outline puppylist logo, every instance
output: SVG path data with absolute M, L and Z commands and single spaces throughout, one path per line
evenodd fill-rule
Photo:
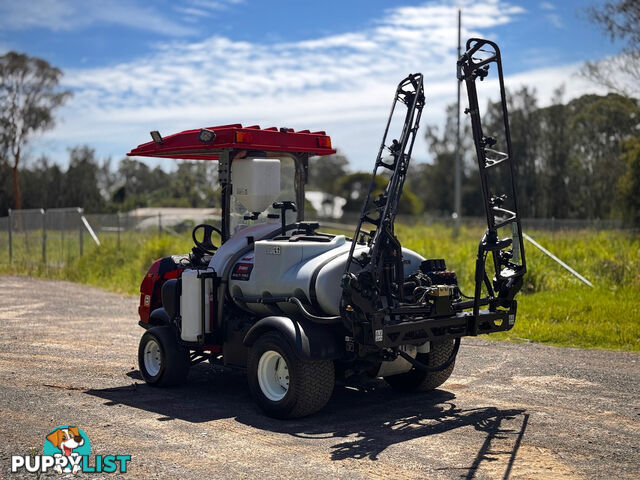
M 12 455 L 12 472 L 16 473 L 22 470 L 33 473 L 39 472 L 44 473 L 52 469 L 59 474 L 66 473 L 76 474 L 80 472 L 87 473 L 111 473 L 115 472 L 126 473 L 128 464 L 131 459 L 131 455 L 100 455 L 90 456 L 91 446 L 89 438 L 85 432 L 77 426 L 63 425 L 55 428 L 45 437 L 43 455 L 29 456 Z

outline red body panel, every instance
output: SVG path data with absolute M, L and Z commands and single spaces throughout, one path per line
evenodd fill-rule
M 140 299 L 140 304 L 138 310 L 141 322 L 148 323 L 150 315 L 153 310 L 162 306 L 161 293 L 162 286 L 166 280 L 178 277 L 183 269 L 176 266 L 169 256 L 156 260 L 150 267 L 141 284 L 140 289 L 141 294 Z
M 161 293 L 162 286 L 166 280 L 176 278 L 182 273 L 183 268 L 178 266 L 173 262 L 172 257 L 166 257 L 156 260 L 150 267 L 141 284 L 140 290 L 141 294 L 140 299 L 140 304 L 138 310 L 141 322 L 148 323 L 152 311 L 162 306 Z M 218 354 L 222 352 L 222 345 L 204 345 L 200 350 Z M 211 307 L 212 312 L 214 299 L 210 297 Z M 213 331 L 213 324 L 210 329 Z
M 209 143 L 205 143 L 198 140 L 200 129 L 189 130 L 164 137 L 161 143 L 149 142 L 140 145 L 129 152 L 127 156 L 141 156 L 212 160 L 217 160 L 220 151 L 232 149 L 243 150 L 260 150 L 273 152 L 307 153 L 311 155 L 329 155 L 337 152 L 331 146 L 331 141 L 324 131 L 311 132 L 306 130 L 296 132 L 292 129 L 279 128 L 273 127 L 261 130 L 259 126 L 244 127 L 240 124 L 206 127 L 216 134 L 215 139 Z

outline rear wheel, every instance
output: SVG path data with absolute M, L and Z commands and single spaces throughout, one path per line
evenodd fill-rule
M 183 347 L 179 345 L 171 328 L 167 326 L 158 326 L 147 330 L 142 337 L 139 346 L 138 357 L 139 369 L 143 378 L 147 384 L 155 386 L 171 386 L 181 384 L 186 380 L 190 366 L 189 351 Z
M 455 365 L 455 359 L 448 367 L 441 371 L 433 372 L 428 372 L 414 367 L 408 372 L 397 375 L 384 377 L 384 380 L 394 389 L 407 392 L 414 391 L 427 391 L 435 389 L 441 385 L 450 377 Z M 432 344 L 430 353 L 421 354 L 419 352 L 415 360 L 434 368 L 443 365 L 449 360 L 454 349 L 455 340 L 449 340 L 444 342 Z
M 292 347 L 280 333 L 272 331 L 261 336 L 255 343 L 249 353 L 247 368 L 249 387 L 256 402 L 269 416 L 280 418 L 295 418 L 312 414 L 325 406 L 332 394 L 335 380 L 333 362 L 328 360 L 313 361 L 300 359 L 295 353 Z

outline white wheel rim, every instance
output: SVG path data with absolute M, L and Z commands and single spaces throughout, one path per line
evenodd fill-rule
M 287 393 L 289 386 L 289 373 L 288 366 L 284 358 L 276 351 L 270 350 L 263 353 L 258 364 L 257 375 L 259 384 L 262 392 L 269 400 L 276 402 L 282 400 Z
M 144 350 L 144 356 L 143 356 L 145 368 L 150 376 L 156 376 L 159 372 L 161 368 L 162 363 L 161 358 L 161 350 L 159 344 L 154 340 L 149 340 L 146 344 Z

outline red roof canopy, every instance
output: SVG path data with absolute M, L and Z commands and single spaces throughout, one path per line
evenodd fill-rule
M 232 149 L 245 150 L 260 150 L 272 152 L 307 153 L 311 155 L 329 155 L 337 152 L 331 146 L 331 139 L 324 131 L 312 132 L 305 130 L 296 132 L 292 129 L 271 127 L 263 130 L 258 125 L 245 127 L 240 124 L 209 127 L 205 129 L 215 133 L 215 138 L 209 142 L 199 141 L 199 135 L 202 129 L 189 130 L 164 137 L 160 143 L 153 141 L 142 144 L 128 152 L 127 156 L 143 156 L 188 159 L 218 160 L 220 151 Z

